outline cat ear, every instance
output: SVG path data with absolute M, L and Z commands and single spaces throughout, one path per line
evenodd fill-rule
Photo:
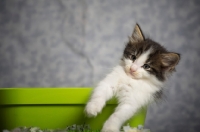
M 163 67 L 168 71 L 172 71 L 176 68 L 175 67 L 178 63 L 180 59 L 180 54 L 176 53 L 175 53 L 169 52 L 171 53 L 165 53 L 161 54 L 161 62 Z
M 137 22 L 135 26 L 131 37 L 129 37 L 129 40 L 134 43 L 135 42 L 144 41 L 145 39 L 141 29 L 139 25 L 138 26 Z

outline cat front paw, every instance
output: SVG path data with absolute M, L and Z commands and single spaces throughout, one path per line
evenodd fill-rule
M 113 118 L 111 118 L 112 116 L 111 114 L 111 117 L 105 122 L 101 131 L 102 132 L 120 132 L 120 127 L 118 122 L 117 119 Z
M 114 126 L 111 126 L 107 127 L 102 127 L 104 128 L 100 131 L 103 132 L 120 132 L 120 130 Z
M 98 113 L 100 113 L 104 105 L 104 103 L 98 102 L 90 102 L 86 105 L 85 109 L 85 113 L 89 116 L 87 117 L 93 117 L 97 116 Z

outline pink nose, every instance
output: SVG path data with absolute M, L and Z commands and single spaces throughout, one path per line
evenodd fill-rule
M 130 71 L 133 72 L 137 71 L 138 67 L 136 64 L 132 64 L 130 68 Z

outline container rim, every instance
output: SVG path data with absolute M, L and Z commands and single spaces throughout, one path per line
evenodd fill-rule
M 79 104 L 85 105 L 87 102 L 92 92 L 93 88 L 89 87 L 68 87 L 56 88 L 58 87 L 52 88 L 45 88 L 39 87 L 35 88 L 28 87 L 24 88 L 0 88 L 0 106 L 3 105 L 63 105 L 68 104 L 72 105 Z M 111 99 L 111 100 L 106 103 L 108 104 L 117 104 L 117 102 L 115 99 Z

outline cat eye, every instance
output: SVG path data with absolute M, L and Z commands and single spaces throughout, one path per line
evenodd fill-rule
M 150 67 L 148 64 L 144 64 L 142 67 L 147 70 L 151 68 Z
M 131 58 L 133 61 L 136 60 L 136 56 L 135 55 L 131 55 Z

